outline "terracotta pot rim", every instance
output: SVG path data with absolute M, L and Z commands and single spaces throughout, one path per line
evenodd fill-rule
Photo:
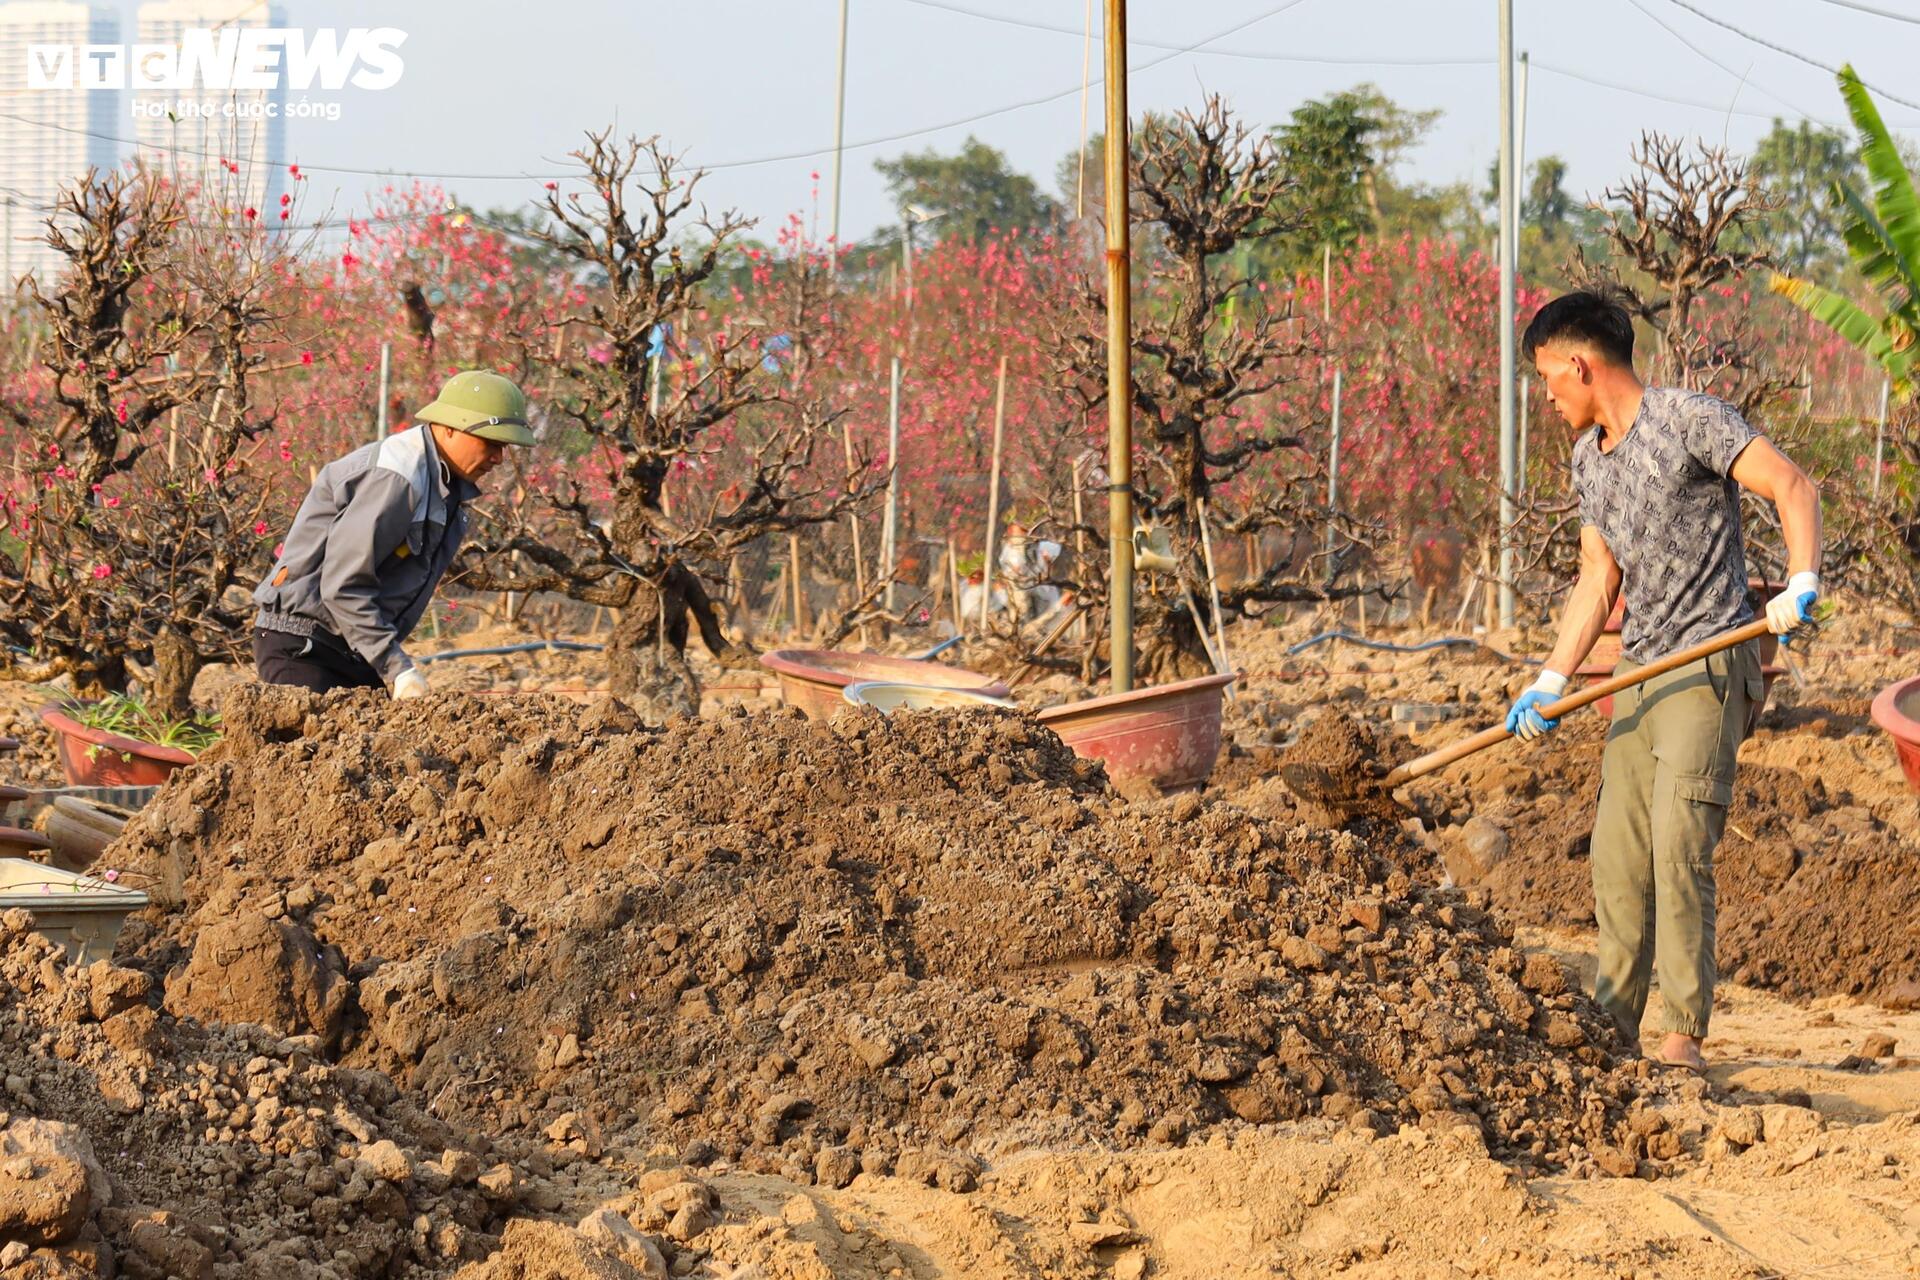
M 1166 698 L 1223 687 L 1239 678 L 1239 673 L 1216 674 L 1115 694 L 1110 694 L 1047 708 L 1037 713 L 1037 718 L 1042 722 L 1065 719 L 1089 712 L 1097 713 Z
M 1008 697 L 1011 691 L 1001 681 L 964 668 L 890 655 L 857 653 L 848 651 L 788 648 L 769 651 L 758 656 L 762 666 L 782 676 L 843 689 L 850 684 L 864 682 L 912 683 L 1002 697 Z M 897 674 L 891 679 L 873 674 L 848 673 L 831 665 L 834 660 L 856 659 Z
M 66 714 L 58 704 L 48 704 L 38 709 L 37 717 L 52 730 L 113 752 L 138 756 L 166 764 L 191 765 L 198 758 L 186 751 L 126 737 L 86 726 Z
M 1897 740 L 1920 747 L 1920 722 L 1901 711 L 1898 704 L 1906 695 L 1920 688 L 1920 675 L 1899 681 L 1884 688 L 1874 698 L 1870 708 L 1871 719 L 1884 731 Z

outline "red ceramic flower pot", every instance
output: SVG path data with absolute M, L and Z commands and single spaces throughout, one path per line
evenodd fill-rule
M 1887 687 L 1878 694 L 1871 705 L 1871 719 L 1893 738 L 1901 767 L 1911 789 L 1920 793 L 1920 677 L 1913 677 Z
M 39 709 L 38 718 L 54 733 L 59 758 L 69 786 L 150 786 L 163 784 L 174 771 L 195 761 L 189 752 L 120 736 L 80 724 L 53 704 Z
M 1110 779 L 1116 782 L 1138 779 L 1151 782 L 1164 793 L 1195 790 L 1208 779 L 1218 757 L 1222 733 L 1222 702 L 1225 688 L 1236 676 L 1219 674 L 1057 706 L 1041 712 L 1037 717 L 1081 757 L 1103 760 Z

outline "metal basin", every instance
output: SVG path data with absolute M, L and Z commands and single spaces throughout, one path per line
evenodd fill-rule
M 827 720 L 846 706 L 842 691 L 851 684 L 862 682 L 902 683 L 938 689 L 963 690 L 999 698 L 1007 697 L 1011 691 L 1003 684 L 979 673 L 931 662 L 849 651 L 782 649 L 761 655 L 760 664 L 777 674 L 784 701 L 814 719 Z
M 1920 793 L 1920 677 L 1913 677 L 1887 687 L 1878 694 L 1871 705 L 1871 719 L 1893 738 L 1901 767 L 1911 789 Z
M 1198 789 L 1210 775 L 1220 752 L 1223 690 L 1237 677 L 1219 674 L 1057 706 L 1039 713 L 1038 719 L 1059 735 L 1078 755 L 1103 761 L 1113 782 L 1148 781 L 1167 794 Z
M 142 891 L 123 889 L 97 878 L 18 858 L 0 858 L 0 910 L 23 908 L 32 913 L 35 930 L 64 947 L 72 964 L 85 965 L 111 956 L 119 930 L 128 914 L 148 906 L 148 895 Z
M 983 707 L 1016 708 L 1017 704 L 1010 699 L 969 690 L 945 688 L 899 682 L 865 681 L 847 685 L 842 694 L 847 704 L 871 706 L 888 715 L 898 710 L 945 710 Z

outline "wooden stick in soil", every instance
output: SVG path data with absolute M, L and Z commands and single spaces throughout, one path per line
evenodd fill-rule
M 852 555 L 857 597 L 864 598 L 866 593 L 861 532 L 858 511 L 849 511 L 848 522 L 851 534 Z M 846 468 L 851 479 L 855 466 L 855 454 L 849 421 L 843 419 L 843 439 Z M 864 621 L 858 629 L 862 645 L 871 645 Z
M 960 559 L 954 555 L 954 539 L 947 538 L 947 584 L 952 594 L 952 610 L 954 610 L 954 634 L 959 635 L 966 635 L 966 620 L 960 611 Z
M 1079 604 L 1071 607 L 1064 617 L 1023 662 L 1008 680 L 1009 687 L 1019 684 L 1036 664 L 1038 658 L 1045 655 L 1054 644 L 1066 631 L 1070 625 L 1080 620 L 1085 612 Z
M 999 498 L 1004 425 L 1007 358 L 1003 354 L 999 362 L 990 470 L 989 503 L 983 570 L 983 590 L 979 622 L 984 632 L 988 627 L 996 562 L 996 539 L 999 514 Z
M 1226 641 L 1218 587 L 1218 577 L 1211 548 L 1209 525 L 1205 499 L 1199 499 L 1197 505 L 1204 561 L 1208 576 L 1220 669 L 1223 674 L 1230 673 L 1231 667 Z M 1235 698 L 1234 686 L 1229 684 L 1226 689 L 1227 699 L 1232 702 Z
M 798 533 L 790 533 L 789 538 L 790 562 L 790 581 L 792 589 L 793 633 L 798 638 L 804 641 L 807 622 L 804 600 L 804 581 L 801 558 L 800 541 Z

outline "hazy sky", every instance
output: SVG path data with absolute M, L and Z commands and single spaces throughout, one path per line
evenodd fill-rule
M 392 90 L 341 92 L 341 119 L 291 122 L 290 154 L 311 172 L 310 214 L 335 193 L 339 210 L 363 209 L 367 190 L 389 180 L 329 168 L 506 176 L 425 178 L 482 207 L 525 202 L 589 127 L 617 121 L 622 132 L 659 133 L 713 171 L 703 190 L 714 206 L 735 206 L 767 223 L 794 209 L 812 211 L 818 170 L 819 226 L 824 235 L 831 156 L 837 0 L 717 0 L 623 3 L 606 0 L 411 0 L 403 4 L 283 0 L 290 26 L 396 26 L 406 31 L 404 76 Z M 1131 10 L 1133 110 L 1182 108 L 1217 90 L 1252 121 L 1280 122 L 1299 102 L 1371 79 L 1407 108 L 1440 107 L 1446 114 L 1406 169 L 1421 181 L 1482 180 L 1496 144 L 1495 0 L 1135 0 Z M 1516 45 L 1533 56 L 1526 138 L 1528 156 L 1558 152 L 1570 162 L 1572 191 L 1594 194 L 1625 171 L 1629 144 L 1646 128 L 1706 137 L 1747 148 L 1775 115 L 1844 120 L 1831 75 L 1714 26 L 1673 0 L 1516 0 Z M 1051 189 L 1056 164 L 1078 141 L 1082 40 L 904 0 L 851 0 L 843 229 L 852 238 L 896 217 L 872 161 L 911 149 L 955 149 L 971 131 Z M 1828 65 L 1851 59 L 1867 80 L 1920 102 L 1911 69 L 1920 63 L 1920 25 L 1854 11 L 1828 0 L 1685 0 L 1690 5 Z M 936 0 L 1004 18 L 1080 29 L 1088 0 Z M 1889 123 L 1920 127 L 1920 110 L 1881 99 Z M 1568 71 L 1695 104 L 1683 105 L 1579 81 Z M 1860 0 L 1919 18 L 1920 0 Z M 1201 51 L 1171 55 L 1154 44 L 1180 48 L 1239 27 Z M 1101 106 L 1095 83 L 1088 127 L 1097 130 Z M 1419 59 L 1456 59 L 1466 65 L 1405 65 Z M 136 0 L 125 0 L 127 40 Z

